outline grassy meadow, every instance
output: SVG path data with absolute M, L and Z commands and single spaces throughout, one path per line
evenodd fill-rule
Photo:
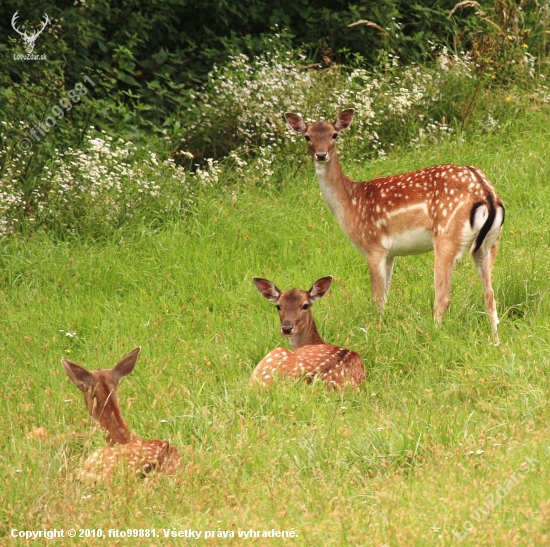
M 114 544 L 298 545 L 303 546 L 550 545 L 550 404 L 550 306 L 549 289 L 550 159 L 550 109 L 540 106 L 496 132 L 390 154 L 385 161 L 357 162 L 343 151 L 344 170 L 359 181 L 447 162 L 479 166 L 495 185 L 507 208 L 505 228 L 493 276 L 500 318 L 500 346 L 492 345 L 480 284 L 473 263 L 465 256 L 454 274 L 451 309 L 441 329 L 433 325 L 433 254 L 397 259 L 387 308 L 381 317 L 371 302 L 367 263 L 349 243 L 321 197 L 310 158 L 299 165 L 289 161 L 279 184 L 251 185 L 245 175 L 202 190 L 195 212 L 158 230 L 138 223 L 100 242 L 78 239 L 62 242 L 46 235 L 6 238 L 0 242 L 0 329 L 2 345 L 2 381 L 0 385 L 0 464 L 0 543 L 25 544 L 10 537 L 11 530 L 72 529 L 156 529 L 161 538 L 109 539 Z M 367 380 L 358 391 L 332 392 L 319 385 L 283 382 L 266 392 L 247 386 L 252 369 L 268 350 L 286 343 L 279 334 L 276 309 L 259 295 L 250 278 L 255 275 L 272 279 L 281 289 L 310 287 L 316 279 L 329 274 L 336 276 L 331 291 L 312 308 L 320 331 L 326 340 L 361 353 L 368 371 Z M 81 460 L 106 442 L 87 414 L 81 394 L 64 374 L 60 361 L 64 356 L 89 368 L 109 368 L 138 344 L 143 348 L 135 372 L 120 385 L 121 408 L 131 428 L 145 439 L 168 439 L 183 452 L 184 469 L 174 479 L 155 475 L 142 482 L 122 480 L 92 488 L 75 480 Z M 295 538 L 238 538 L 238 531 L 294 530 Z M 212 532 L 211 539 L 164 539 L 163 532 L 191 530 Z M 100 539 L 76 538 L 78 545 L 96 545 Z

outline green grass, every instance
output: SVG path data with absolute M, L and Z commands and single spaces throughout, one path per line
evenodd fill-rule
M 348 242 L 321 197 L 311 164 L 285 166 L 284 185 L 252 186 L 245 180 L 226 189 L 223 184 L 205 191 L 197 214 L 156 232 L 139 225 L 104 242 L 55 242 L 45 236 L 7 239 L 0 243 L 0 327 L 3 359 L 0 392 L 1 533 L 8 539 L 11 529 L 74 528 L 150 528 L 178 530 L 295 530 L 298 539 L 246 539 L 256 545 L 294 544 L 304 546 L 361 545 L 541 545 L 550 543 L 549 404 L 549 276 L 550 146 L 548 109 L 529 113 L 498 133 L 393 155 L 387 161 L 363 164 L 344 159 L 346 171 L 359 180 L 446 162 L 476 165 L 485 171 L 506 203 L 508 219 L 493 276 L 500 316 L 500 347 L 491 346 L 490 326 L 484 310 L 481 287 L 471 260 L 463 258 L 454 275 L 451 311 L 440 329 L 433 324 L 433 254 L 398 259 L 386 311 L 381 318 L 371 303 L 367 264 Z M 80 394 L 64 373 L 59 360 L 65 356 L 90 368 L 110 367 L 138 344 L 144 348 L 135 371 L 119 388 L 123 412 L 135 433 L 148 439 L 168 439 L 181 449 L 185 467 L 177 478 L 155 477 L 138 483 L 120 481 L 93 489 L 75 480 L 82 457 L 106 443 L 89 419 Z M 346 346 L 362 354 L 369 374 L 360 391 L 333 393 L 318 385 L 283 382 L 268 393 L 249 388 L 248 379 L 255 365 L 270 349 L 283 344 L 274 307 L 261 298 L 251 280 L 253 274 L 272 279 L 281 289 L 310 287 L 314 280 L 329 273 L 336 277 L 330 292 L 312 310 L 322 335 L 332 343 Z M 491 514 L 483 516 L 484 504 L 516 472 L 517 481 Z M 246 540 L 213 538 L 189 543 L 237 546 Z M 527 457 L 536 459 L 534 469 L 518 477 L 517 471 Z M 28 437 L 38 427 L 48 428 L 47 439 Z M 149 545 L 160 542 L 142 538 L 127 543 Z M 79 539 L 78 544 L 97 544 L 97 539 Z M 473 527 L 460 543 L 457 537 Z

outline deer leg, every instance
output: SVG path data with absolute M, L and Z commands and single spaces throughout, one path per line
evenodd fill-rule
M 387 253 L 376 252 L 367 254 L 367 261 L 369 269 L 371 284 L 371 288 L 372 298 L 376 305 L 382 310 L 384 308 L 389 287 L 388 278 L 388 266 Z M 390 270 L 393 265 L 393 258 L 391 261 Z
M 497 327 L 499 323 L 492 284 L 492 270 L 498 250 L 498 239 L 489 250 L 484 250 L 482 246 L 473 256 L 478 273 L 480 277 L 483 289 L 485 305 L 491 322 L 494 343 L 498 345 L 499 341 Z
M 451 281 L 454 268 L 456 262 L 462 253 L 454 247 L 451 241 L 444 241 L 434 242 L 435 264 L 434 269 L 435 289 L 434 318 L 437 324 L 441 324 L 451 302 Z
M 386 259 L 386 275 L 385 290 L 384 303 L 387 299 L 387 297 L 389 292 L 392 276 L 395 258 L 396 257 L 390 256 L 389 255 Z

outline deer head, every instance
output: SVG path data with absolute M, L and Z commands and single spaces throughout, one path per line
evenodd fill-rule
M 101 369 L 93 371 L 89 371 L 77 364 L 66 359 L 61 360 L 63 367 L 68 377 L 84 395 L 85 404 L 90 414 L 108 433 L 108 439 L 110 443 L 126 443 L 133 439 L 133 435 L 130 431 L 123 418 L 120 410 L 117 390 L 120 380 L 130 374 L 134 368 L 141 350 L 139 346 L 128 354 L 112 369 Z
M 281 334 L 289 338 L 291 344 L 294 349 L 309 344 L 324 343 L 317 331 L 311 309 L 312 304 L 326 294 L 333 280 L 333 276 L 326 276 L 316 281 L 309 291 L 294 289 L 282 292 L 271 281 L 256 277 L 253 280 L 260 293 L 268 300 L 275 302 L 281 322 Z
M 333 123 L 322 121 L 307 125 L 299 115 L 291 113 L 286 113 L 285 117 L 288 124 L 292 129 L 298 133 L 303 134 L 307 142 L 311 154 L 315 161 L 322 162 L 330 161 L 335 147 L 335 142 L 340 133 L 349 127 L 353 119 L 354 109 L 349 109 L 340 113 Z

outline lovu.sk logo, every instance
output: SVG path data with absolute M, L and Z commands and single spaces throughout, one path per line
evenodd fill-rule
M 49 22 L 49 18 L 47 14 L 44 14 L 44 20 L 42 23 L 42 28 L 36 30 L 29 36 L 26 31 L 22 32 L 17 28 L 16 23 L 18 16 L 18 11 L 16 11 L 11 20 L 13 29 L 22 37 L 25 44 L 27 55 L 22 55 L 16 56 L 14 53 L 14 59 L 19 60 L 45 60 L 48 58 L 44 55 L 31 55 L 34 49 L 35 43 L 38 37 L 43 31 Z

